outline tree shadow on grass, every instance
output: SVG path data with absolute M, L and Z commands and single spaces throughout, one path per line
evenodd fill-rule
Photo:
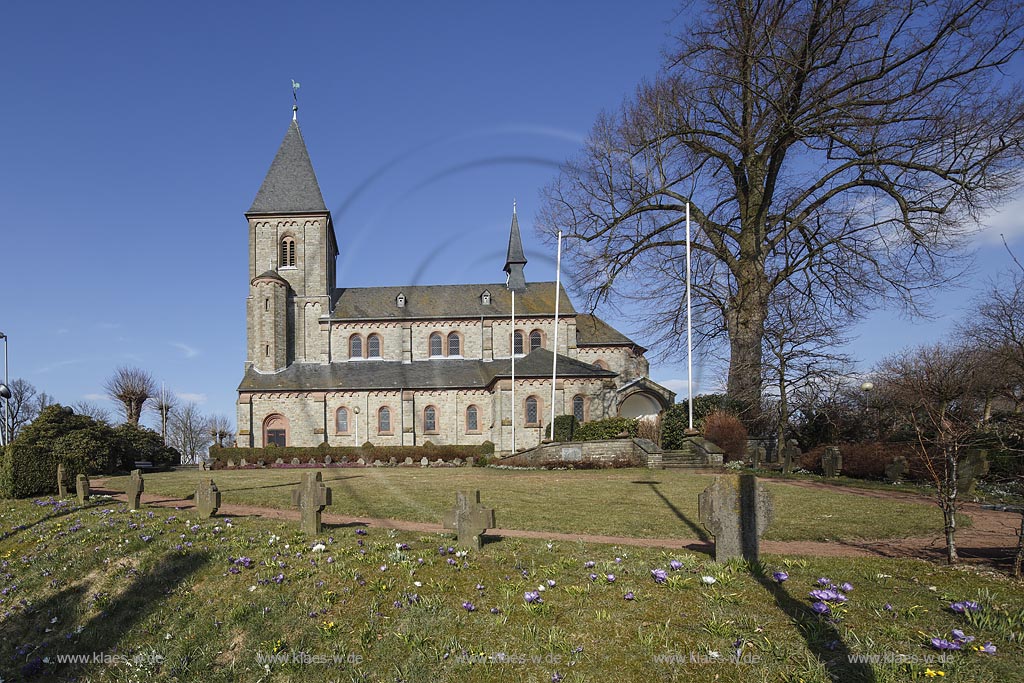
M 93 582 L 86 579 L 64 589 L 42 602 L 32 603 L 22 612 L 5 621 L 0 627 L 0 636 L 3 640 L 2 650 L 16 647 L 6 664 L 13 664 L 27 680 L 66 680 L 86 673 L 109 669 L 113 657 L 120 655 L 130 656 L 130 652 L 118 652 L 118 646 L 140 622 L 160 606 L 171 592 L 210 561 L 206 553 L 179 553 L 169 552 L 154 560 L 151 570 L 135 577 L 129 586 L 103 606 L 103 596 L 89 595 Z M 103 608 L 79 626 L 80 632 L 70 630 L 77 613 L 90 610 L 89 599 Z M 87 662 L 61 663 L 57 658 L 68 655 L 87 655 Z M 118 666 L 130 666 L 122 661 Z
M 836 624 L 828 618 L 815 614 L 806 603 L 791 596 L 781 583 L 777 582 L 765 572 L 763 565 L 758 562 L 751 562 L 751 575 L 775 601 L 776 605 L 790 620 L 804 641 L 808 650 L 823 664 L 831 679 L 845 683 L 874 683 L 876 678 L 871 664 L 851 661 L 849 649 L 843 641 Z
M 54 514 L 48 514 L 40 518 L 29 524 L 19 525 L 13 528 L 9 531 L 4 531 L 0 536 L 0 543 L 10 539 L 19 533 L 29 530 L 40 524 L 49 522 L 53 520 L 73 514 L 86 511 L 92 508 L 99 507 L 108 501 L 98 501 L 90 500 L 83 506 L 77 505 L 77 500 L 70 498 L 61 499 L 52 497 L 50 499 L 66 502 L 67 506 L 61 506 L 60 510 Z M 43 500 L 43 498 L 37 498 L 34 500 Z
M 698 539 L 705 543 L 711 542 L 711 537 L 703 527 L 697 524 L 672 503 L 656 486 L 661 482 L 651 481 L 633 481 L 634 484 L 648 485 L 651 489 L 664 503 L 673 513 L 677 518 L 685 524 Z

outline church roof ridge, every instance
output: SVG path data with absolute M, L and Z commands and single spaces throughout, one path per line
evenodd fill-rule
M 296 119 L 292 120 L 259 190 L 247 214 L 277 214 L 319 212 L 327 211 L 311 160 Z

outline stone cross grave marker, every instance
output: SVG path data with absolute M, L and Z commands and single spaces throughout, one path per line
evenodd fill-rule
M 794 468 L 794 463 L 799 462 L 801 452 L 796 439 L 789 439 L 786 443 L 782 450 L 782 465 L 784 474 L 791 474 Z
M 822 458 L 822 469 L 825 477 L 838 477 L 842 470 L 842 456 L 838 446 L 830 446 L 825 448 Z
M 753 474 L 743 474 L 738 477 L 718 476 L 699 496 L 699 518 L 704 527 L 715 537 L 715 561 L 722 562 L 735 558 L 742 558 L 749 561 L 756 561 L 759 556 L 759 540 L 772 519 L 773 507 L 771 498 Z
M 141 496 L 144 490 L 144 480 L 139 469 L 132 470 L 127 490 L 127 500 L 131 509 L 136 510 L 141 508 Z
M 64 498 L 68 496 L 65 471 L 63 464 L 59 463 L 57 467 L 57 473 L 58 495 L 60 498 Z
M 76 478 L 76 489 L 78 501 L 80 505 L 84 505 L 89 498 L 91 493 L 89 479 L 85 474 L 79 474 Z
M 903 480 L 907 475 L 909 468 L 907 460 L 905 456 L 896 456 L 891 463 L 885 467 L 885 475 L 888 481 L 896 483 Z
M 201 518 L 209 518 L 216 514 L 221 504 L 221 494 L 219 490 L 212 479 L 206 478 L 200 481 L 197 487 L 195 496 L 196 508 Z
M 308 472 L 303 475 L 302 483 L 292 491 L 292 502 L 301 510 L 301 529 L 308 534 L 315 535 L 321 533 L 321 515 L 323 508 L 331 504 L 331 489 L 323 485 L 321 472 Z
M 973 493 L 977 478 L 989 472 L 989 464 L 987 458 L 988 451 L 983 449 L 969 449 L 957 465 L 957 488 L 958 494 L 968 495 Z
M 471 493 L 466 491 L 456 491 L 456 507 L 445 514 L 443 521 L 444 528 L 456 531 L 460 545 L 472 547 L 478 550 L 482 547 L 482 536 L 485 530 L 495 527 L 495 514 L 493 509 L 483 507 L 480 502 L 480 493 L 478 489 Z
M 760 446 L 756 446 L 750 449 L 751 461 L 751 469 L 760 469 L 765 453 L 765 449 Z

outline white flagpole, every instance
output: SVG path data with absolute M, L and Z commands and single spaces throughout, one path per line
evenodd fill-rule
M 558 233 L 556 268 L 556 277 L 555 300 L 553 354 L 552 373 L 551 402 L 550 419 L 550 439 L 554 441 L 555 398 L 556 384 L 556 375 L 558 348 L 558 332 L 560 289 L 560 268 L 561 252 L 562 232 L 560 229 Z
M 511 344 L 511 411 L 512 433 L 512 454 L 515 455 L 516 451 L 516 432 L 515 409 L 516 405 L 515 396 L 515 289 L 510 290 L 512 294 L 511 303 L 512 307 L 511 320 L 511 325 L 512 329 L 510 338 Z
M 686 208 L 686 293 L 687 315 L 687 360 L 688 382 L 688 406 L 689 430 L 693 430 L 693 407 L 692 384 L 692 335 L 691 312 L 691 257 L 690 234 L 690 205 L 687 201 Z

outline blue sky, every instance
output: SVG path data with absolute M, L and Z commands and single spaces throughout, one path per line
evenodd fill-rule
M 102 403 L 103 382 L 119 364 L 137 365 L 149 371 L 184 400 L 197 400 L 205 412 L 234 416 L 235 391 L 244 363 L 247 225 L 244 216 L 291 120 L 291 79 L 301 82 L 299 121 L 339 236 L 339 284 L 352 286 L 500 281 L 512 201 L 517 199 L 532 280 L 554 279 L 554 254 L 545 253 L 531 228 L 540 192 L 564 159 L 577 151 L 600 109 L 616 107 L 641 78 L 655 74 L 667 36 L 683 27 L 674 0 L 644 2 L 392 3 L 16 3 L 5 8 L 0 37 L 3 102 L 0 112 L 0 230 L 3 260 L 0 330 L 9 334 L 11 377 L 23 377 L 65 404 L 87 399 Z M 933 338 L 961 316 L 974 293 L 1009 263 L 995 233 L 1004 231 L 1019 254 L 1024 253 L 1024 200 L 1005 209 L 976 241 L 975 273 L 961 289 L 938 296 L 935 321 L 912 323 L 883 312 L 860 325 L 852 353 L 867 364 L 903 346 Z M 651 376 L 685 393 L 685 361 L 654 365 Z M 712 362 L 696 359 L 698 391 L 715 389 L 720 375 Z

